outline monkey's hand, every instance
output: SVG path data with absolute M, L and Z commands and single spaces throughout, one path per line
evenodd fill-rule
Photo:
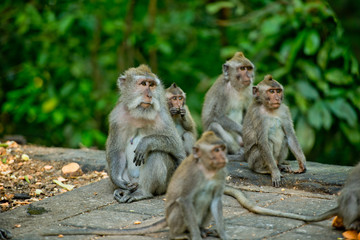
M 144 142 L 144 138 L 137 146 L 134 152 L 135 154 L 133 162 L 135 163 L 135 166 L 141 166 L 139 165 L 144 164 L 147 158 L 148 153 L 147 149 L 147 145 L 145 141 Z
M 180 108 L 179 112 L 182 117 L 184 117 L 186 114 L 186 109 L 184 108 Z
M 282 174 L 281 176 L 280 171 L 276 171 L 278 172 L 273 172 L 271 175 L 272 179 L 272 183 L 273 187 L 280 187 L 281 185 L 281 180 Z
M 298 174 L 307 172 L 306 171 L 306 167 L 304 166 L 300 166 L 299 169 L 294 171 L 293 173 Z
M 179 113 L 179 112 L 178 108 L 173 107 L 172 106 L 169 110 L 171 114 L 171 115 L 175 115 Z

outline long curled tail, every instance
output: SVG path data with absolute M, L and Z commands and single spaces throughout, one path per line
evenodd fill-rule
M 275 210 L 265 208 L 257 206 L 248 200 L 246 196 L 240 190 L 227 186 L 226 185 L 224 192 L 224 194 L 234 197 L 243 207 L 254 213 L 264 215 L 282 217 L 310 222 L 315 222 L 325 220 L 331 217 L 336 215 L 338 211 L 338 207 L 336 207 L 322 214 L 315 216 L 310 216 L 302 215 L 291 213 L 283 212 Z
M 167 226 L 167 224 L 165 218 L 162 219 L 156 222 L 151 225 L 139 228 L 125 229 L 92 229 L 76 229 L 66 230 L 60 231 L 62 230 L 44 233 L 41 235 L 46 236 L 56 236 L 61 234 L 62 235 L 142 235 L 159 231 Z

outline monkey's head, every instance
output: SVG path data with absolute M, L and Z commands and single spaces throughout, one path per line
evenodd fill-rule
M 224 142 L 211 131 L 207 131 L 202 134 L 200 139 L 196 142 L 193 148 L 193 155 L 196 160 L 203 164 L 206 169 L 210 171 L 215 171 L 220 169 L 224 167 L 228 161 L 226 154 L 226 146 Z
M 226 81 L 230 81 L 231 85 L 237 90 L 239 90 L 249 86 L 253 83 L 255 66 L 254 65 L 250 60 L 246 58 L 242 52 L 237 52 L 233 57 L 224 64 L 223 65 L 223 74 Z
M 151 70 L 147 65 L 141 65 L 136 68 L 131 68 L 124 72 L 118 79 L 117 84 L 120 90 L 121 94 L 120 98 L 124 103 L 127 107 L 133 117 L 138 118 L 143 118 L 153 120 L 157 114 L 160 109 L 160 105 L 162 100 L 163 92 L 163 88 L 160 80 Z
M 186 99 L 186 95 L 180 87 L 178 87 L 174 82 L 170 87 L 165 90 L 165 95 L 168 103 L 169 109 L 174 108 L 175 108 L 178 110 L 182 109 L 184 107 Z
M 283 91 L 283 86 L 270 75 L 266 75 L 264 79 L 258 85 L 253 87 L 253 93 L 255 97 L 255 101 L 262 104 L 269 110 L 273 110 L 278 109 L 281 105 L 284 96 Z

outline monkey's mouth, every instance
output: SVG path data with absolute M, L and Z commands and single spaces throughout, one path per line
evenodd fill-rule
M 271 107 L 276 109 L 280 107 L 281 104 L 279 103 L 273 103 L 272 102 Z
M 143 102 L 139 105 L 143 108 L 147 108 L 151 106 L 152 105 L 151 102 Z

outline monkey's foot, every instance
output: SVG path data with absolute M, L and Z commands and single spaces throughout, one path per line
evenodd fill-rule
M 201 232 L 201 237 L 204 238 L 209 237 L 207 236 L 219 237 L 219 236 L 218 232 L 214 229 L 201 228 L 200 230 Z
M 306 168 L 304 169 L 300 168 L 297 170 L 296 170 L 292 172 L 296 174 L 305 173 L 306 172 Z
M 279 170 L 282 172 L 292 173 L 294 171 L 292 170 L 290 165 L 278 165 Z
M 171 235 L 170 235 L 169 239 L 174 240 L 184 240 L 182 239 L 190 240 L 190 238 L 188 234 L 184 233 L 185 234 Z
M 351 223 L 349 227 L 349 228 L 357 231 L 360 232 L 360 221 L 355 221 Z
M 0 229 L 0 240 L 10 239 L 12 238 L 12 234 L 8 231 L 4 229 Z
M 143 193 L 143 191 L 139 190 L 139 189 L 134 192 L 127 191 L 127 190 L 118 189 L 114 191 L 114 198 L 120 203 L 130 203 L 136 201 L 138 201 L 144 199 L 151 198 L 153 195 L 149 193 Z

